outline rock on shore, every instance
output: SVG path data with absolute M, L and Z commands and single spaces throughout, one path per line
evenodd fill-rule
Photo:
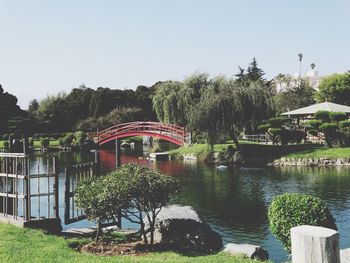
M 203 221 L 195 210 L 190 206 L 171 205 L 162 208 L 156 220 L 154 238 L 155 243 L 165 244 L 175 250 L 186 253 L 191 252 L 208 253 L 212 253 L 220 251 L 223 245 L 222 239 L 218 233 L 213 230 L 210 226 Z M 145 229 L 149 228 L 148 219 L 143 219 L 146 224 Z

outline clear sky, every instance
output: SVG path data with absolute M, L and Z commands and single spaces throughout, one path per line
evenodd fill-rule
M 160 80 L 174 79 L 179 80 L 197 71 L 208 73 L 212 76 L 223 74 L 230 76 L 237 73 L 237 65 L 246 66 L 254 56 L 270 79 L 279 73 L 291 73 L 298 72 L 298 53 L 304 53 L 303 72 L 313 61 L 321 74 L 329 74 L 335 72 L 343 72 L 350 69 L 350 0 L 344 0 L 192 0 L 97 0 L 93 1 L 85 0 L 0 0 L 0 82 L 5 90 L 17 96 L 21 107 L 27 108 L 29 101 L 34 98 L 40 99 L 49 94 L 55 94 L 61 91 L 68 91 L 82 83 L 93 88 L 101 86 L 120 89 L 129 88 L 134 89 L 139 85 L 151 85 Z

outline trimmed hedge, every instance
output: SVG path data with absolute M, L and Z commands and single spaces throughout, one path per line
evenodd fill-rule
M 320 120 L 309 120 L 308 122 L 307 120 L 307 124 L 306 122 L 307 126 L 308 126 L 316 130 L 318 130 L 321 125 L 322 125 L 322 121 Z
M 318 136 L 318 131 L 314 129 L 312 129 L 308 131 L 309 134 L 313 136 Z
M 341 128 L 345 128 L 350 127 L 350 120 L 343 120 L 345 121 L 340 121 L 339 124 L 340 129 Z
M 317 111 L 315 114 L 315 118 L 322 121 L 323 122 L 329 122 L 330 120 L 330 113 L 329 111 L 325 111 L 321 110 L 322 111 Z
M 268 210 L 268 215 L 271 232 L 281 241 L 286 250 L 291 251 L 291 244 L 290 229 L 297 226 L 304 225 L 320 226 L 337 230 L 335 221 L 329 210 L 320 198 L 309 195 L 297 193 L 286 193 L 274 197 L 272 202 Z
M 329 116 L 332 122 L 334 122 L 338 123 L 338 122 L 346 120 L 348 118 L 346 114 L 347 113 L 341 112 L 329 112 Z

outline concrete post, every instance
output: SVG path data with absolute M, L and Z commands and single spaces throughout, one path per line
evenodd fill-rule
M 120 145 L 120 141 L 121 140 L 117 139 L 115 141 L 115 153 L 116 169 L 121 166 L 121 156 Z
M 339 242 L 339 236 L 337 231 L 331 229 L 320 227 L 315 226 L 303 225 L 291 229 L 292 258 L 292 263 L 340 263 Z

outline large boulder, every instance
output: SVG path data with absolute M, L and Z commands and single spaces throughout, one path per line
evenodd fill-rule
M 230 243 L 226 244 L 223 250 L 223 252 L 231 255 L 242 255 L 250 259 L 260 260 L 264 261 L 269 259 L 269 256 L 267 251 L 261 247 L 259 246 L 248 244 L 239 244 Z
M 220 251 L 223 245 L 222 239 L 218 233 L 211 229 L 209 225 L 205 223 L 194 209 L 190 206 L 171 205 L 162 208 L 157 217 L 155 225 L 154 243 L 159 243 L 165 245 L 170 248 L 185 253 L 189 253 L 193 252 L 202 253 L 212 253 Z M 145 229 L 149 228 L 148 220 L 145 217 L 144 221 L 146 225 Z

